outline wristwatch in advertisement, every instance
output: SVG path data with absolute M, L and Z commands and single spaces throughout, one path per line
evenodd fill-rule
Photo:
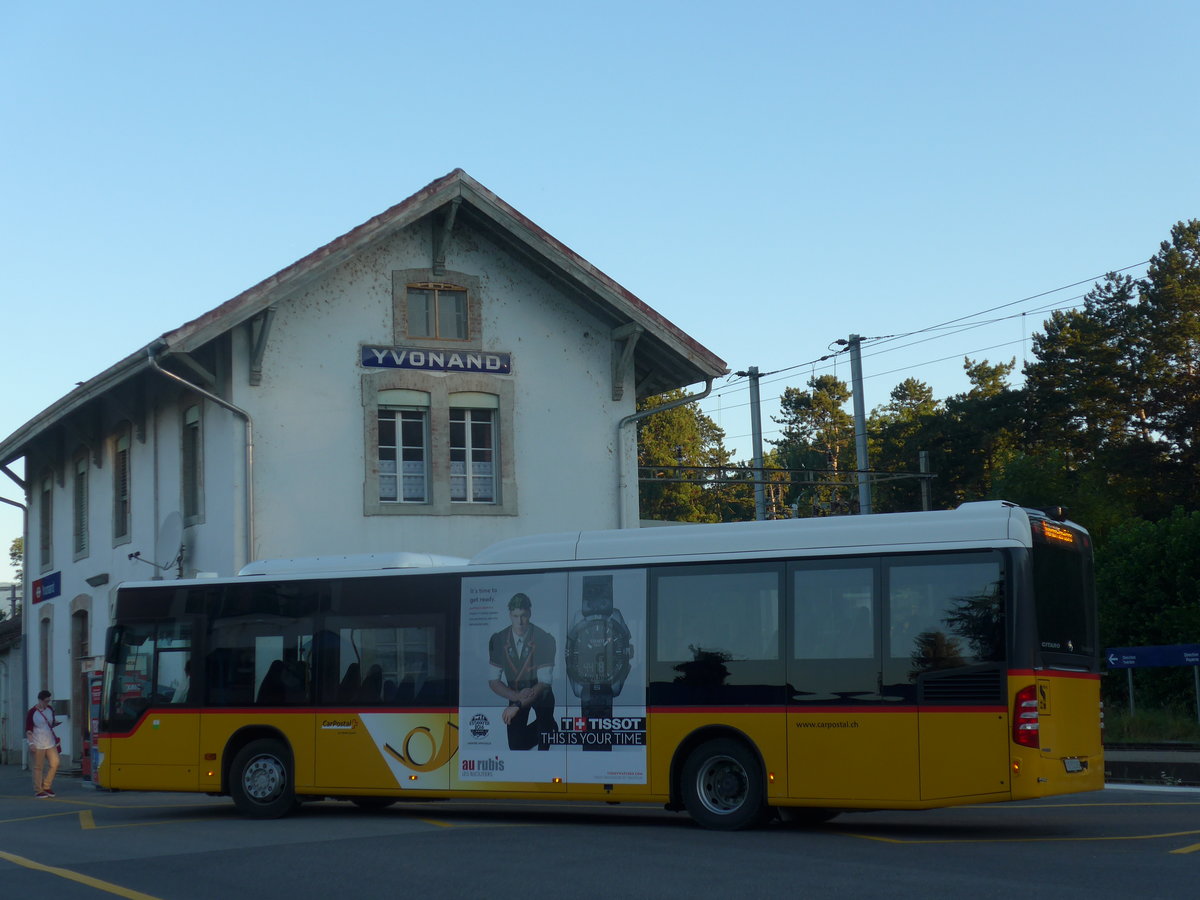
M 586 718 L 612 717 L 614 698 L 619 695 L 630 672 L 630 663 L 633 653 L 630 631 L 620 611 L 613 606 L 613 579 L 611 575 L 583 576 L 582 595 L 582 616 L 569 630 L 566 642 L 566 670 L 574 695 L 581 699 L 582 715 Z

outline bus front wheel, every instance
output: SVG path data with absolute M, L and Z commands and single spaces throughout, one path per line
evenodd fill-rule
M 232 762 L 230 792 L 236 807 L 244 815 L 254 818 L 277 818 L 292 812 L 297 804 L 291 770 L 290 755 L 282 742 L 272 739 L 259 739 L 248 744 L 239 751 Z
M 743 743 L 730 739 L 719 739 L 702 744 L 687 757 L 682 774 L 682 792 L 685 807 L 693 819 L 704 828 L 734 830 L 760 824 L 765 818 L 767 810 L 761 765 L 752 750 Z

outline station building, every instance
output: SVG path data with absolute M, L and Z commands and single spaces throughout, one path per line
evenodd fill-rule
M 89 686 L 101 666 L 110 602 L 122 581 L 234 574 L 251 560 L 320 555 L 409 552 L 467 557 L 501 539 L 539 532 L 637 526 L 636 401 L 681 387 L 700 397 L 727 368 L 720 358 L 461 170 L 457 170 L 210 311 L 152 341 L 75 389 L 0 442 L 0 469 L 24 490 L 27 509 L 24 634 L 27 706 L 43 686 L 55 694 L 65 754 L 78 760 L 87 730 Z

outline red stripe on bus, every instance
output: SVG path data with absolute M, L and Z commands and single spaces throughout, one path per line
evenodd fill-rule
M 383 713 L 446 716 L 458 713 L 458 708 L 402 707 L 338 707 L 334 708 L 257 706 L 253 707 L 215 707 L 153 708 L 142 713 L 127 732 L 96 732 L 96 739 L 109 739 L 130 737 L 141 729 L 147 718 L 169 715 L 191 715 L 212 716 L 232 714 L 237 715 L 359 715 L 366 713 Z
M 1008 675 L 1012 677 L 1032 677 L 1071 678 L 1087 680 L 1100 680 L 1100 673 L 1064 671 L 1060 670 L 1035 669 L 1008 670 Z
M 821 713 L 843 715 L 851 714 L 914 713 L 1003 713 L 1008 709 L 1003 705 L 954 706 L 925 706 L 919 707 L 911 705 L 889 706 L 882 705 L 838 706 L 793 705 L 789 706 L 752 707 L 729 706 L 725 707 L 647 707 L 647 715 L 677 714 L 733 715 L 738 714 L 774 714 L 787 713 L 811 715 Z

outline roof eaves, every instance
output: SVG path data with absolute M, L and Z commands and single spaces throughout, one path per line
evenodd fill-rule
M 643 327 L 670 350 L 689 362 L 700 377 L 725 375 L 728 371 L 725 362 L 632 293 L 467 174 L 459 167 L 393 206 L 211 310 L 165 334 L 65 395 L 0 443 L 0 466 L 22 457 L 28 444 L 60 419 L 149 366 L 148 353 L 153 348 L 188 352 L 247 320 L 320 271 L 460 196 L 532 253 L 547 260 L 611 306 L 617 314 Z
M 458 181 L 466 177 L 462 169 L 455 169 L 404 200 L 333 240 L 215 308 L 162 336 L 173 350 L 190 351 L 255 315 L 276 300 L 280 295 L 301 285 L 314 274 L 349 257 L 366 246 L 410 224 L 459 195 Z
M 518 240 L 569 273 L 593 292 L 604 298 L 618 311 L 662 340 L 670 349 L 686 358 L 708 375 L 717 376 L 727 374 L 728 368 L 724 361 L 613 279 L 467 174 L 461 173 L 462 195 L 477 209 Z
M 48 407 L 0 442 L 0 465 L 6 465 L 25 455 L 27 446 L 56 422 L 149 366 L 149 351 L 160 342 L 156 340 L 136 351 L 91 379 L 83 383 Z

